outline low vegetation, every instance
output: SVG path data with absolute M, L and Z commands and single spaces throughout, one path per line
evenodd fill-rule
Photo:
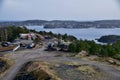
M 98 77 L 103 75 L 101 74 L 99 69 L 94 66 L 93 66 L 86 64 L 81 64 L 77 62 L 73 62 L 75 61 L 71 62 L 67 62 L 63 64 L 70 66 L 68 67 L 73 67 L 74 68 L 78 71 L 89 77 L 96 77 L 94 76 Z
M 101 75 L 102 77 L 102 75 L 99 69 L 97 69 L 93 66 L 87 65 L 82 65 L 78 67 L 77 70 L 81 72 L 87 76 L 90 77 L 95 77 L 100 78 Z
M 58 76 L 61 76 L 59 77 L 63 79 L 61 80 L 110 80 L 108 79 L 104 79 L 107 78 L 108 74 L 101 72 L 100 68 L 97 67 L 92 65 L 79 63 L 77 62 L 72 61 L 70 62 L 62 62 L 58 65 L 54 67 L 56 71 Z
M 13 63 L 13 61 L 9 59 L 4 58 L 0 58 L 0 79 L 5 75 L 6 71 L 10 68 Z
M 54 71 L 50 69 L 50 67 L 48 63 L 42 62 L 29 62 L 24 65 L 26 66 L 23 66 L 23 67 L 18 74 L 14 80 L 62 80 L 56 76 Z

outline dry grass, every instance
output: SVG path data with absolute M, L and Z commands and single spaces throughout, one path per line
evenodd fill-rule
M 1 73 L 0 74 L 0 80 L 1 80 L 1 79 L 7 72 L 12 65 L 13 65 L 14 61 L 10 59 L 3 57 L 1 57 L 0 60 L 2 60 L 6 62 L 7 63 L 6 66 L 6 70 Z
M 45 62 L 39 62 L 35 61 L 37 62 L 30 62 L 26 64 L 22 71 L 28 72 L 29 73 L 33 76 L 38 80 L 50 79 L 49 78 L 51 79 L 49 80 L 61 80 L 61 79 L 57 77 L 55 71 L 51 69 L 49 63 Z
M 77 62 L 72 61 L 74 62 L 64 62 L 64 64 L 71 66 L 77 66 L 81 64 Z
M 80 66 L 76 69 L 89 77 L 95 77 L 100 78 L 100 76 L 102 76 L 101 72 L 94 67 L 89 65 L 82 65 Z
M 95 73 L 96 73 L 96 72 L 93 67 L 89 66 L 81 66 L 77 68 L 79 71 L 83 72 L 87 72 L 88 74 Z
M 17 46 L 15 45 L 16 46 L 12 46 L 4 47 L 0 47 L 0 51 L 5 51 L 12 50 Z

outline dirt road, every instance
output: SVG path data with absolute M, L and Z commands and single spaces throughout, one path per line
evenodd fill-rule
M 63 62 L 77 62 L 81 64 L 87 64 L 92 65 L 97 67 L 101 70 L 111 75 L 108 77 L 112 77 L 111 80 L 113 79 L 116 80 L 120 80 L 120 71 L 116 69 L 109 65 L 96 62 L 89 61 L 87 60 L 83 60 L 74 58 L 66 57 L 55 57 L 56 53 L 54 52 L 48 52 L 44 51 L 44 46 L 43 48 L 37 49 L 28 50 L 22 51 L 18 51 L 14 53 L 11 53 L 9 57 L 10 58 L 15 59 L 15 63 L 10 69 L 7 73 L 2 80 L 14 80 L 15 77 L 18 72 L 24 64 L 30 61 L 35 61 L 33 60 L 37 61 L 35 60 L 40 61 L 45 61 L 53 63 L 56 62 L 56 63 Z

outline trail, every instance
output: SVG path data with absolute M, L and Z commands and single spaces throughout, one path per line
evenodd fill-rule
M 114 80 L 120 80 L 120 71 L 114 68 L 109 65 L 100 63 L 98 62 L 94 62 L 86 60 L 79 59 L 67 57 L 55 57 L 56 53 L 54 52 L 48 52 L 44 51 L 44 47 L 43 47 L 39 49 L 26 50 L 24 51 L 19 51 L 14 54 L 14 53 L 10 55 L 9 59 L 10 58 L 15 59 L 15 62 L 13 66 L 11 67 L 2 80 L 14 80 L 15 77 L 18 72 L 22 67 L 24 64 L 30 61 L 43 61 L 56 63 L 63 62 L 77 62 L 81 64 L 87 64 L 92 65 L 97 67 L 101 70 L 112 75 L 111 77 L 114 77 Z

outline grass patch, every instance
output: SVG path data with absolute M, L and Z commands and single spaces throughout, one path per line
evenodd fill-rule
M 0 58 L 0 79 L 5 75 L 8 70 L 13 64 L 13 60 L 12 60 L 5 58 Z
M 77 62 L 72 61 L 74 62 L 64 62 L 64 64 L 71 66 L 76 66 L 81 64 Z
M 89 77 L 97 77 L 97 78 L 101 76 L 101 74 L 100 70 L 94 67 L 95 66 L 86 65 L 82 65 L 80 66 L 76 69 Z
M 25 65 L 20 71 L 14 80 L 18 80 L 18 78 L 23 77 L 21 78 L 26 79 L 26 75 L 24 78 L 24 76 L 26 73 L 28 77 L 27 79 L 32 78 L 34 80 L 61 80 L 61 79 L 57 77 L 55 71 L 53 71 L 50 67 L 49 63 L 43 62 L 39 62 L 35 61 L 37 62 L 29 62 L 26 64 Z

